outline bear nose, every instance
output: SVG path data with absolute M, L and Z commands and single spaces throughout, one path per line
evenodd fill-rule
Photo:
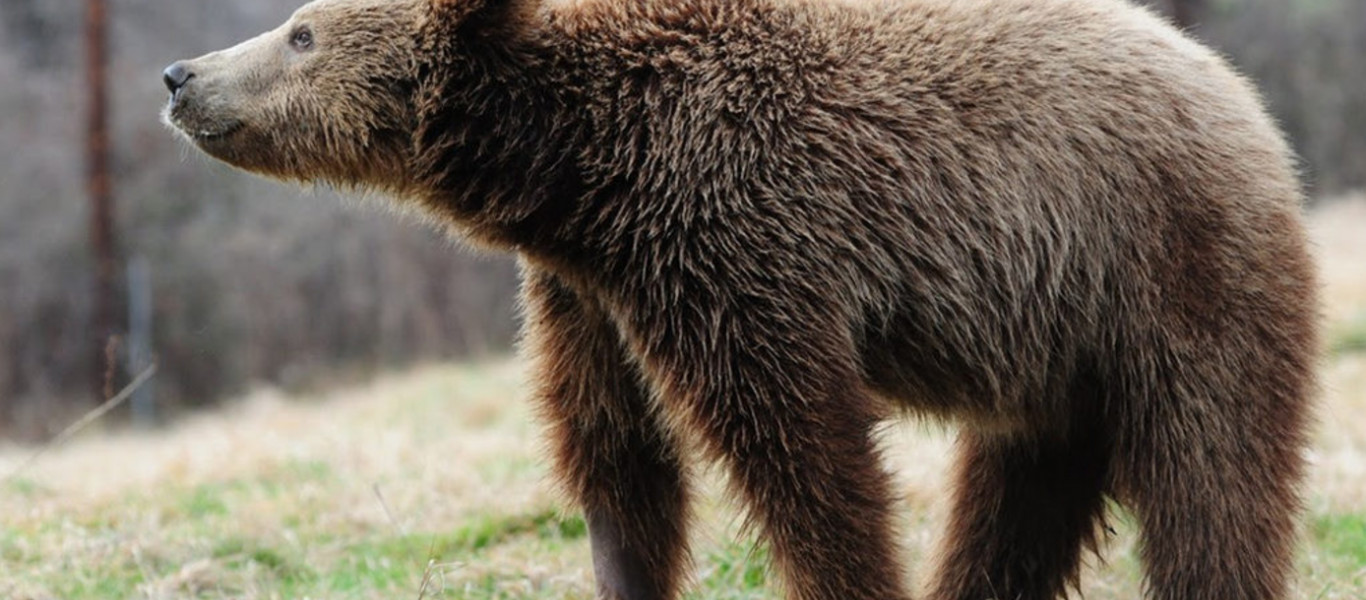
M 194 77 L 194 72 L 193 74 L 183 61 L 178 61 L 167 67 L 163 72 L 163 81 L 169 91 L 174 93 L 184 86 L 188 80 Z

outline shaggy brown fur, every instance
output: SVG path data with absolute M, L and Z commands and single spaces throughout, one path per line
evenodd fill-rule
M 1141 524 L 1149 597 L 1164 600 L 1276 599 L 1287 595 L 1316 341 L 1314 278 L 1300 222 L 1300 194 L 1286 148 L 1249 87 L 1216 57 L 1144 11 L 1115 0 L 651 0 L 323 0 L 303 8 L 284 27 L 232 50 L 180 64 L 168 118 L 213 156 L 267 175 L 378 188 L 415 203 L 478 243 L 518 253 L 526 270 L 527 350 L 538 368 L 538 396 L 565 488 L 587 513 L 602 598 L 676 598 L 685 574 L 689 444 L 728 466 L 792 599 L 906 599 L 892 525 L 892 500 L 870 431 L 898 408 L 962 423 L 953 515 L 928 597 L 937 600 L 1057 598 L 1076 579 L 1081 549 L 1093 544 L 1108 494 L 1133 511 Z

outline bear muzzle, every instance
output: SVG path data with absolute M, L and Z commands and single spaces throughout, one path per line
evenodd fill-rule
M 232 116 L 234 112 L 227 109 L 222 98 L 201 86 L 191 61 L 177 61 L 163 71 L 163 82 L 170 94 L 169 100 L 163 112 L 163 118 L 166 123 L 183 133 L 203 149 L 210 150 L 205 143 L 220 141 L 242 128 L 242 122 Z

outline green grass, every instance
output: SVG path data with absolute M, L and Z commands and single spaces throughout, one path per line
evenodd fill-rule
M 551 488 L 527 402 L 513 398 L 523 386 L 516 366 L 446 367 L 390 378 L 371 387 L 304 402 L 271 397 L 248 399 L 242 407 L 183 424 L 165 433 L 89 437 L 50 452 L 32 469 L 0 486 L 0 597 L 6 600 L 205 599 L 416 599 L 420 598 L 585 600 L 594 597 L 585 521 L 564 507 Z M 1358 600 L 1366 594 L 1366 482 L 1352 476 L 1366 451 L 1366 355 L 1348 353 L 1334 358 L 1326 407 L 1312 478 L 1296 599 Z M 738 531 L 739 515 L 722 501 L 715 472 L 700 473 L 689 600 L 773 600 L 781 597 L 766 549 Z M 905 521 L 901 532 L 909 564 L 922 566 L 943 526 L 943 476 L 951 443 L 946 433 L 932 428 L 908 427 L 888 430 L 889 464 L 899 473 Z M 1133 600 L 1142 594 L 1134 519 L 1112 509 L 1113 533 L 1100 560 L 1090 559 L 1081 589 L 1092 600 Z M 0 449 L 0 475 L 22 461 L 27 452 Z
M 56 530 L 42 527 L 26 532 L 7 530 L 0 538 L 0 567 L 7 573 L 29 573 L 27 584 L 38 583 L 58 598 L 73 599 L 137 598 L 148 581 L 172 578 L 188 564 L 199 564 L 208 589 L 203 596 L 195 592 L 198 583 L 179 589 L 193 597 L 251 594 L 252 590 L 269 589 L 277 597 L 370 598 L 392 595 L 413 597 L 429 564 L 474 564 L 497 547 L 535 545 L 540 553 L 562 552 L 567 545 L 582 544 L 587 533 L 584 520 L 548 507 L 528 513 L 474 515 L 451 530 L 407 534 L 381 531 L 347 535 L 327 528 L 316 520 L 281 514 L 280 521 L 296 523 L 281 535 L 268 531 L 234 533 L 233 522 L 241 517 L 242 498 L 277 487 L 275 482 L 265 481 L 259 486 L 247 481 L 226 485 L 203 485 L 154 496 L 130 496 L 125 500 L 142 512 L 160 513 L 162 541 L 157 552 L 145 553 L 133 548 L 85 561 L 74 556 L 60 569 L 41 569 L 47 557 L 34 551 L 33 542 L 41 544 L 53 536 L 75 535 L 86 540 L 115 540 L 129 535 L 139 517 L 113 511 L 84 515 L 79 522 Z M 519 576 L 511 571 L 501 574 L 479 574 L 462 583 L 490 592 L 491 599 L 501 581 Z M 81 571 L 77 577 L 64 576 L 71 567 Z M 8 597 L 0 584 L 0 597 Z
M 698 579 L 696 589 L 688 596 L 694 600 L 753 600 L 779 597 L 775 590 L 770 589 L 769 582 L 770 559 L 766 548 L 749 543 L 728 543 L 709 552 L 702 559 L 704 577 Z
M 1348 514 L 1322 514 L 1315 517 L 1310 527 L 1310 533 L 1314 544 L 1334 567 L 1340 569 L 1344 574 L 1361 573 L 1366 569 L 1366 513 L 1352 513 Z
M 1310 544 L 1318 564 L 1314 566 L 1314 587 L 1305 591 L 1315 592 L 1314 598 L 1361 598 L 1366 587 L 1366 513 L 1347 513 L 1343 514 L 1320 514 L 1313 517 L 1308 528 Z
M 182 495 L 176 505 L 177 512 L 184 516 L 193 519 L 204 519 L 210 517 L 228 515 L 228 508 L 222 497 L 223 490 L 216 486 L 199 486 Z
M 1334 354 L 1366 353 L 1366 311 L 1339 325 L 1331 334 L 1331 346 Z
M 364 560 L 379 559 L 423 563 L 428 559 L 436 560 L 466 558 L 490 547 L 502 544 L 520 542 L 527 538 L 534 538 L 549 544 L 558 544 L 583 538 L 587 531 L 584 521 L 578 517 L 567 517 L 554 510 L 547 509 L 536 513 L 507 515 L 476 515 L 463 525 L 451 532 L 430 535 L 412 534 L 390 537 L 351 548 L 353 557 Z

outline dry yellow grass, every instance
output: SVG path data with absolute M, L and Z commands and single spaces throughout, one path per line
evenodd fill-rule
M 1323 373 L 1324 395 L 1319 412 L 1320 427 L 1312 459 L 1314 466 L 1312 487 L 1317 501 L 1325 503 L 1328 510 L 1361 513 L 1366 510 L 1366 347 L 1352 352 L 1337 352 L 1326 357 Z M 1329 202 L 1313 214 L 1311 228 L 1324 280 L 1324 309 L 1329 346 L 1340 347 L 1347 340 L 1366 336 L 1366 193 Z
M 359 388 L 312 397 L 287 397 L 269 389 L 252 394 L 226 410 L 192 417 L 165 431 L 86 434 L 44 456 L 16 479 L 0 485 L 0 598 L 19 600 L 83 598 L 590 598 L 591 570 L 581 521 L 562 513 L 539 456 L 539 430 L 525 400 L 520 367 L 514 360 L 473 365 L 435 366 L 385 377 Z M 1298 597 L 1346 600 L 1366 597 L 1366 353 L 1339 352 L 1325 359 L 1325 390 L 1314 451 Z M 910 563 L 921 565 L 941 526 L 951 434 L 924 423 L 889 424 L 883 439 L 903 498 L 903 541 Z M 1325 307 L 1331 339 L 1346 339 L 1366 315 L 1366 196 L 1329 204 L 1314 215 L 1314 234 L 1326 278 Z M 707 472 L 695 543 L 697 598 L 774 598 L 764 587 L 761 556 L 734 542 L 737 515 L 722 498 L 715 474 Z M 1082 586 L 1086 598 L 1120 600 L 1140 597 L 1133 527 L 1123 515 L 1115 516 L 1118 533 L 1106 548 L 1106 561 L 1092 560 Z M 0 478 L 22 463 L 32 448 L 0 448 Z

